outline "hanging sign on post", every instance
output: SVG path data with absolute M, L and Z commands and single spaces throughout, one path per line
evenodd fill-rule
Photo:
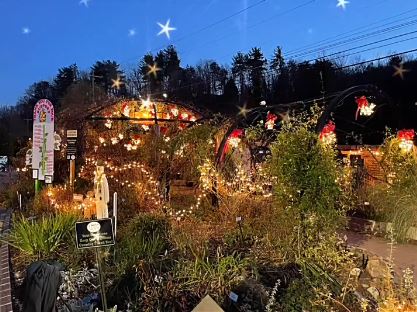
M 37 102 L 34 108 L 33 119 L 33 137 L 32 160 L 32 169 L 37 171 L 37 177 L 33 177 L 39 180 L 47 180 L 46 183 L 51 183 L 54 171 L 54 117 L 54 108 L 51 102 L 45 98 Z
M 67 160 L 75 160 L 77 152 L 77 145 L 76 147 L 77 141 L 77 130 L 67 130 L 67 147 L 66 152 Z
M 77 221 L 75 225 L 76 233 L 76 244 L 79 249 L 90 248 L 95 248 L 96 257 L 97 265 L 99 276 L 102 299 L 103 310 L 107 312 L 107 304 L 105 288 L 105 279 L 103 270 L 101 262 L 102 262 L 102 257 L 99 251 L 101 247 L 111 246 L 115 244 L 112 219 L 110 218 L 104 218 L 102 219 L 93 220 L 78 222 Z
M 105 218 L 103 219 L 91 220 L 79 222 L 76 222 L 76 235 L 77 247 L 80 249 L 87 248 L 102 247 L 114 245 L 114 237 L 112 219 L 110 218 Z

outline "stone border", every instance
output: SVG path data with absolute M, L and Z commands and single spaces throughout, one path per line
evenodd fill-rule
M 9 246 L 6 244 L 2 244 L 0 248 L 0 312 L 13 312 L 12 300 L 11 289 L 11 284 L 10 271 L 11 273 L 10 265 L 10 261 Z M 6 212 L 5 217 L 3 224 L 3 228 L 2 233 L 7 232 L 10 228 L 10 212 Z
M 347 217 L 347 227 L 351 230 L 357 232 L 361 232 L 370 234 L 374 235 L 378 234 L 382 234 L 384 235 L 389 233 L 392 228 L 392 223 L 388 222 L 382 222 L 354 217 Z M 407 229 L 406 238 L 411 241 L 417 242 L 417 227 L 411 227 Z

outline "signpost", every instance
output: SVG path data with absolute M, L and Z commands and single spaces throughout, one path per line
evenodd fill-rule
M 77 151 L 77 145 L 76 147 L 78 132 L 77 134 L 77 130 L 67 130 L 67 144 L 66 157 L 70 162 L 70 183 L 71 189 L 73 189 L 75 176 L 75 162 Z
M 114 192 L 113 197 L 113 209 L 114 225 L 114 235 L 116 238 L 117 232 L 117 192 Z
M 83 202 L 84 196 L 83 194 L 73 194 L 73 200 L 76 202 Z
M 80 222 L 76 222 L 76 233 L 77 247 L 80 249 L 86 248 L 103 247 L 110 246 L 114 245 L 114 240 L 113 223 L 111 218 L 103 218 L 105 219 L 89 220 Z
M 46 183 L 52 183 L 54 170 L 54 121 L 55 117 L 54 112 L 54 108 L 51 102 L 46 99 L 41 99 L 35 104 L 33 115 L 33 137 L 32 160 L 33 177 L 35 178 L 35 192 L 39 191 L 39 181 L 45 180 Z
M 107 312 L 107 304 L 105 290 L 105 286 L 104 275 L 102 269 L 101 260 L 101 256 L 98 248 L 102 247 L 111 246 L 115 244 L 112 219 L 110 218 L 104 218 L 106 219 L 88 220 L 89 221 L 76 222 L 75 229 L 76 227 L 76 242 L 79 249 L 91 248 L 95 248 L 96 258 L 99 276 L 100 283 L 103 308 L 104 311 Z

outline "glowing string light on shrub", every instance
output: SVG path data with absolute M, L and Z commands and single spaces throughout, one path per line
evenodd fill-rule
M 413 139 L 414 141 L 415 133 L 414 129 L 410 129 L 408 130 L 403 130 L 399 131 L 397 136 L 400 141 L 399 147 L 400 147 L 402 151 L 407 152 L 411 152 L 413 148 L 414 144 Z

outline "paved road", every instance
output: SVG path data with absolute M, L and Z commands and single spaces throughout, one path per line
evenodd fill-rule
M 354 247 L 365 249 L 371 253 L 384 258 L 385 259 L 389 259 L 390 248 L 389 241 L 382 238 L 376 237 L 369 235 L 352 232 L 346 232 L 348 240 L 348 245 Z M 393 258 L 395 266 L 394 270 L 398 273 L 402 272 L 403 269 L 409 268 L 414 271 L 414 279 L 417 283 L 417 245 L 409 244 L 395 244 L 393 252 Z

